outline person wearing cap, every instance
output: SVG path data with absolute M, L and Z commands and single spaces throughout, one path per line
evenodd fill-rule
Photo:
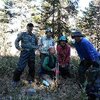
M 61 76 L 65 79 L 68 77 L 70 77 L 69 69 L 70 57 L 70 47 L 67 42 L 67 37 L 65 36 L 61 36 L 59 39 L 59 44 L 57 46 L 57 57 L 59 65 L 59 69 Z
M 56 61 L 55 52 L 55 47 L 49 47 L 48 52 L 49 52 L 48 56 L 45 57 L 41 67 L 41 70 L 39 74 L 41 75 L 39 76 L 43 78 L 44 75 L 48 75 L 53 79 L 55 74 L 56 68 L 55 69 L 56 65 Z
M 36 49 L 38 48 L 37 43 L 37 39 L 35 35 L 35 34 L 32 33 L 32 32 L 34 25 L 32 23 L 28 23 L 27 26 L 27 31 L 25 32 L 21 32 L 17 37 L 15 41 L 15 47 L 21 52 L 20 55 L 18 63 L 18 67 L 15 69 L 13 77 L 13 82 L 17 83 L 18 82 L 20 81 L 20 77 L 26 66 L 28 65 L 29 69 L 28 78 L 26 79 L 33 81 L 34 81 L 35 69 L 35 49 Z M 20 44 L 19 42 L 21 42 L 21 46 Z
M 39 43 L 40 49 L 39 47 L 40 53 L 41 65 L 43 62 L 45 57 L 49 54 L 48 50 L 51 46 L 55 46 L 55 42 L 53 38 L 52 37 L 52 31 L 50 29 L 46 29 L 45 34 L 45 36 L 41 37 Z
M 99 65 L 99 54 L 96 49 L 90 41 L 79 31 L 75 31 L 74 33 L 73 31 L 71 36 L 73 40 L 74 39 L 75 40 L 74 47 L 75 47 L 78 54 L 80 58 L 80 63 L 78 73 L 79 71 L 79 80 L 82 86 L 84 86 L 84 83 L 86 79 L 85 75 L 86 71 L 90 68 L 88 67 L 94 66 L 92 67 L 97 67 L 98 69 Z

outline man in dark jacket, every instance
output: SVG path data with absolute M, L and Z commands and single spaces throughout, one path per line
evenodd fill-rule
M 22 32 L 22 33 L 18 35 L 17 39 L 15 41 L 15 47 L 20 51 L 21 51 L 19 60 L 18 65 L 18 66 L 15 70 L 14 72 L 13 81 L 16 83 L 20 81 L 20 77 L 22 73 L 24 70 L 24 69 L 28 63 L 29 71 L 28 80 L 34 81 L 35 69 L 35 50 L 38 46 L 37 45 L 37 41 L 36 36 L 32 33 L 33 27 L 34 27 L 32 23 L 28 23 L 27 26 L 27 30 L 26 32 Z M 21 40 L 21 46 L 19 43 Z

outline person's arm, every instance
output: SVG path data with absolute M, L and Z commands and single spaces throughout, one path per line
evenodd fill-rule
M 38 45 L 38 39 L 35 35 L 35 45 Z
M 68 45 L 67 49 L 67 53 L 66 58 L 65 60 L 67 64 L 68 63 L 70 62 L 70 47 Z
M 51 71 L 51 67 L 50 69 L 48 65 L 49 61 L 49 57 L 45 57 L 43 64 L 43 68 L 48 71 Z
M 62 52 L 59 45 L 57 47 L 57 58 L 60 65 L 62 65 L 63 64 L 62 57 L 60 53 Z
M 35 49 L 39 49 L 38 40 L 36 36 L 34 34 L 35 41 L 35 45 L 32 45 L 32 48 Z
M 95 48 L 94 47 L 90 41 L 89 43 L 88 39 L 85 43 L 84 41 L 83 44 L 84 48 L 90 57 L 92 61 L 96 61 L 94 51 L 96 52 Z
M 52 46 L 55 46 L 55 42 L 53 38 L 52 42 Z
M 19 50 L 21 50 L 22 49 L 19 44 L 19 43 L 22 38 L 22 32 L 20 35 L 19 33 L 15 41 L 15 47 Z

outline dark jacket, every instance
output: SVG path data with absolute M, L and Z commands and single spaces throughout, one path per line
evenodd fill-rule
M 31 34 L 31 35 L 26 32 L 22 32 L 22 33 L 18 35 L 17 39 L 15 41 L 15 47 L 19 50 L 21 48 L 25 50 L 30 50 L 38 47 L 36 46 L 37 44 L 37 40 L 35 35 L 33 34 Z M 19 43 L 19 42 L 21 41 L 21 47 Z

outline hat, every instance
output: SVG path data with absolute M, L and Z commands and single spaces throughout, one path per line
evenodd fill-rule
M 67 37 L 65 36 L 61 36 L 59 39 L 59 41 L 67 41 Z
M 71 34 L 72 38 L 77 37 L 84 37 L 84 36 L 80 31 L 79 31 L 72 32 L 72 36 Z

